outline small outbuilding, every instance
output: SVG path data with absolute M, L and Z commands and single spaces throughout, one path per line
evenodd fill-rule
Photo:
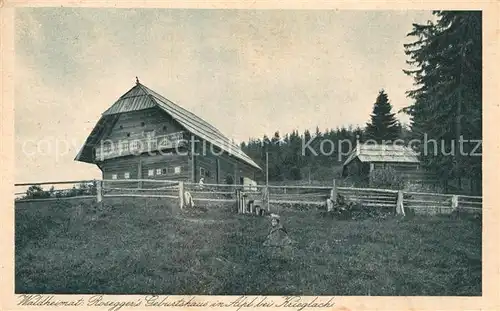
M 343 165 L 342 172 L 343 177 L 352 176 L 368 177 L 371 172 L 375 169 L 392 168 L 398 173 L 405 175 L 411 174 L 420 170 L 420 163 L 417 152 L 416 152 L 409 147 L 398 145 L 369 144 L 357 143 L 356 148 L 354 148 L 347 158 Z

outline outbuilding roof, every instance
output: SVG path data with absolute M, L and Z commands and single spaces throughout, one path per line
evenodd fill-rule
M 108 109 L 104 112 L 75 159 L 76 161 L 92 162 L 92 148 L 98 143 L 102 136 L 107 123 L 114 123 L 118 115 L 122 113 L 158 107 L 169 115 L 188 131 L 206 141 L 220 148 L 229 154 L 257 169 L 261 169 L 250 157 L 243 152 L 239 146 L 234 143 L 213 126 L 199 117 L 174 103 L 161 95 L 138 82 L 135 86 L 123 95 Z
M 362 162 L 381 162 L 404 163 L 419 163 L 418 153 L 408 147 L 400 145 L 390 144 L 385 145 L 381 144 L 364 144 L 358 143 L 354 149 L 349 155 L 343 165 L 347 165 L 352 161 L 357 158 Z

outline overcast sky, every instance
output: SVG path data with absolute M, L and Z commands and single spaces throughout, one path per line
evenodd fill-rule
M 406 68 L 403 44 L 412 40 L 406 37 L 414 22 L 423 23 L 432 17 L 429 11 L 345 11 L 209 10 L 38 8 L 16 9 L 16 75 L 15 94 L 16 182 L 100 178 L 100 172 L 94 165 L 75 162 L 74 157 L 104 110 L 135 84 L 135 75 L 145 85 L 210 122 L 228 136 L 238 141 L 280 131 L 325 129 L 351 125 L 364 125 L 368 120 L 378 91 L 385 88 L 395 111 L 412 103 L 404 94 L 414 82 L 401 71 Z M 404 123 L 408 120 L 404 115 L 397 115 Z

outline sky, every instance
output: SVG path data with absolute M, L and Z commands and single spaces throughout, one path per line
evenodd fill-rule
M 408 68 L 403 44 L 414 40 L 405 36 L 412 30 L 412 23 L 424 23 L 433 17 L 429 11 L 240 10 L 50 8 L 16 8 L 15 55 L 15 122 L 16 182 L 30 182 L 100 178 L 100 171 L 95 165 L 77 162 L 74 158 L 102 113 L 135 84 L 135 76 L 143 84 L 204 119 L 237 142 L 269 135 L 307 129 L 314 131 L 317 125 L 322 131 L 343 126 L 364 126 L 368 121 L 378 92 L 384 88 L 395 112 L 413 102 L 404 93 L 413 88 L 413 80 L 401 71 Z M 397 114 L 401 122 L 408 122 L 407 115 Z

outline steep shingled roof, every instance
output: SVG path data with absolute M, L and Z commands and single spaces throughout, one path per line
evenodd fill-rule
M 188 131 L 206 141 L 218 147 L 242 161 L 255 168 L 261 169 L 250 157 L 243 152 L 239 146 L 234 143 L 213 126 L 199 117 L 172 102 L 156 92 L 137 82 L 135 86 L 123 95 L 108 109 L 103 113 L 101 118 L 74 160 L 86 162 L 91 162 L 92 149 L 102 136 L 105 122 L 116 122 L 116 116 L 121 113 L 146 109 L 157 107 L 164 111 L 169 115 Z
M 351 152 L 346 160 L 343 165 L 347 165 L 357 157 L 362 162 L 382 162 L 405 163 L 419 163 L 418 155 L 415 151 L 408 147 L 399 145 L 366 144 L 360 144 L 358 143 L 355 149 Z

